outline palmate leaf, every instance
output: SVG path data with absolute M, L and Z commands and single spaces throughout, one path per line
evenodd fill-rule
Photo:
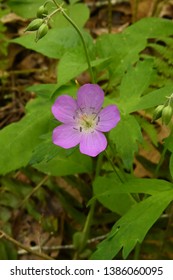
M 133 107 L 139 102 L 140 98 L 145 92 L 148 88 L 154 76 L 153 64 L 153 60 L 152 59 L 148 59 L 148 60 L 138 62 L 135 67 L 130 66 L 125 75 L 123 76 L 120 87 L 120 105 L 124 112 L 127 113 L 131 112 Z
M 123 249 L 122 254 L 123 254 L 123 258 L 127 258 L 129 254 L 134 248 L 137 243 L 141 243 L 148 231 L 173 199 L 173 190 L 162 192 L 149 197 L 141 202 L 136 204 L 121 218 L 118 221 L 113 227 L 107 238 L 102 242 L 98 245 L 98 249 L 96 251 L 91 257 L 91 259 L 113 259 L 120 250 Z
M 167 20 L 159 18 L 145 18 L 126 28 L 121 34 L 105 34 L 99 37 L 96 42 L 96 45 L 98 56 L 102 58 L 107 57 L 112 57 L 112 62 L 107 68 L 109 75 L 109 85 L 116 85 L 120 83 L 122 76 L 127 69 L 132 65 L 139 60 L 139 56 L 142 51 L 146 48 L 148 43 L 148 39 L 150 39 L 168 36 L 172 36 L 172 32 L 173 24 L 170 20 Z
M 120 182 L 115 175 L 116 174 L 112 174 L 107 177 L 97 177 L 93 183 L 94 198 L 95 198 L 107 208 L 114 212 L 115 212 L 121 215 L 125 214 L 130 208 L 130 207 L 136 203 L 136 200 L 129 193 L 141 193 L 153 195 L 166 191 L 173 190 L 173 185 L 167 181 L 155 179 L 143 179 L 133 178 L 129 177 L 124 183 Z

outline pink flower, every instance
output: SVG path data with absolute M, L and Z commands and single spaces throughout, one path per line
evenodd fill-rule
M 71 148 L 79 144 L 80 152 L 87 155 L 94 157 L 106 149 L 107 144 L 107 140 L 105 136 L 102 132 L 107 132 L 116 126 L 120 119 L 120 114 L 118 108 L 114 105 L 110 105 L 102 109 L 102 105 L 104 100 L 104 92 L 98 85 L 94 84 L 85 84 L 79 88 L 77 95 L 77 100 L 67 95 L 63 95 L 57 98 L 57 99 L 52 107 L 52 113 L 56 119 L 63 123 L 63 124 L 57 127 L 53 131 L 53 143 L 57 145 L 66 149 Z

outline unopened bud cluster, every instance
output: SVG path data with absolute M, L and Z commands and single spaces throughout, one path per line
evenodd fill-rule
M 45 6 L 46 5 L 41 5 L 37 11 L 37 18 L 32 21 L 28 26 L 26 30 L 27 31 L 36 31 L 36 42 L 46 35 L 49 29 L 48 24 L 48 20 L 47 15 L 48 17 L 48 11 Z
M 158 120 L 156 119 L 162 118 L 162 123 L 166 125 L 168 125 L 170 122 L 172 118 L 173 114 L 173 95 L 172 93 L 170 97 L 168 97 L 167 103 L 166 101 L 164 105 L 161 105 L 157 106 L 154 112 L 153 117 L 153 121 Z

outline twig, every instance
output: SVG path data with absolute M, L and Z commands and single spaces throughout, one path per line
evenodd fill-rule
M 43 259 L 50 260 L 54 260 L 54 259 L 43 253 L 36 252 L 29 247 L 26 246 L 21 243 L 10 236 L 6 233 L 4 231 L 0 230 L 0 238 L 4 238 L 12 243 L 18 247 L 22 248 L 23 249 L 28 252 L 28 253 L 33 254 Z
M 43 246 L 41 249 L 44 251 L 50 251 L 67 250 L 72 250 L 76 249 L 73 244 L 68 244 L 70 245 L 66 245 L 50 246 L 51 247 L 47 246 Z M 98 237 L 92 238 L 87 241 L 87 244 L 90 244 L 95 242 L 101 240 L 105 239 L 107 236 L 107 234 L 99 236 Z M 22 249 L 18 251 L 18 254 L 21 255 L 28 253 L 26 252 L 28 251 Z M 32 251 L 39 250 L 40 248 L 40 246 L 34 246 L 33 248 L 32 246 Z

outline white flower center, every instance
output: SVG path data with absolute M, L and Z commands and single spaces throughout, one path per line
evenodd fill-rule
M 100 116 L 99 118 L 98 113 L 95 113 L 94 111 L 87 114 L 88 113 L 84 112 L 80 109 L 76 111 L 76 116 L 72 117 L 76 120 L 76 127 L 73 129 L 76 129 L 80 131 L 81 132 L 86 133 L 90 133 L 94 132 L 94 131 L 100 120 Z

